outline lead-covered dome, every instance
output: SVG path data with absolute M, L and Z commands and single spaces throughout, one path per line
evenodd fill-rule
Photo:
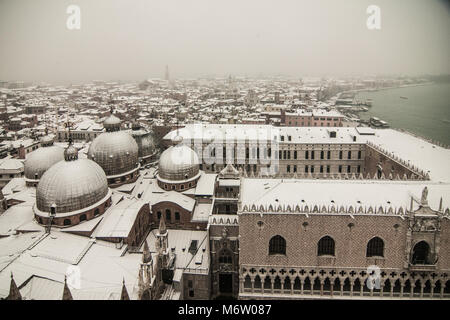
M 111 114 L 104 122 L 104 126 L 107 132 L 105 132 L 96 137 L 89 147 L 88 154 L 88 158 L 99 164 L 109 178 L 111 176 L 119 176 L 133 172 L 139 168 L 138 155 L 138 146 L 136 142 L 130 134 L 124 131 L 120 131 L 120 120 L 112 114 L 112 109 Z
M 122 131 L 117 131 L 113 132 L 107 132 L 103 133 L 93 140 L 88 150 L 88 158 L 94 161 L 101 166 L 107 176 L 112 176 L 124 174 L 139 168 L 138 157 L 138 146 L 136 142 L 129 133 Z
M 159 162 L 159 169 L 158 176 L 165 180 L 176 181 L 187 180 L 191 179 L 195 177 L 199 174 L 199 160 L 198 156 L 192 149 L 187 146 L 182 144 L 177 144 L 179 145 L 172 146 L 165 150 L 161 155 Z
M 105 173 L 98 164 L 88 159 L 78 159 L 75 151 L 70 147 L 66 149 L 65 156 L 65 161 L 61 161 L 55 164 L 42 175 L 36 190 L 36 205 L 38 210 L 49 213 L 52 205 L 56 205 L 56 214 L 73 212 L 87 208 L 105 199 L 109 195 L 109 190 Z
M 107 118 L 106 118 L 103 124 L 107 132 L 118 131 L 120 130 L 121 123 L 120 119 L 115 116 L 112 114 Z
M 53 140 L 50 136 L 46 136 L 41 139 L 41 143 L 42 147 L 35 150 L 28 155 L 24 163 L 24 169 L 25 179 L 30 182 L 37 182 L 41 177 L 51 166 L 60 161 L 64 160 L 64 149 L 61 147 L 53 145 Z

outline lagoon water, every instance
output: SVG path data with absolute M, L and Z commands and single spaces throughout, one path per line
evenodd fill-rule
M 450 145 L 450 83 L 441 83 L 437 84 L 432 84 L 367 92 L 361 92 L 357 94 L 356 98 L 360 100 L 364 100 L 369 98 L 373 100 L 373 104 L 369 111 L 358 113 L 362 119 L 368 119 L 374 116 L 388 122 L 392 128 L 401 128 L 430 139 L 437 140 L 445 144 Z

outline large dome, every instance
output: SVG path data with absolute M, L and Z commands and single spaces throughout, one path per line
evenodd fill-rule
M 48 146 L 46 147 L 41 147 L 30 153 L 24 163 L 24 168 L 25 178 L 27 179 L 36 181 L 40 179 L 43 174 L 53 165 L 58 162 L 64 160 L 64 148 L 57 146 Z
M 96 138 L 94 140 L 91 144 L 88 151 L 88 158 L 99 164 L 106 174 L 107 176 L 116 175 L 120 175 L 137 169 L 139 165 L 138 160 L 138 146 L 136 142 L 130 134 L 124 131 L 117 131 L 113 132 L 107 132 L 103 133 Z
M 36 190 L 36 205 L 39 210 L 45 212 L 50 212 L 50 208 L 52 204 L 56 204 L 56 213 L 67 213 L 87 208 L 100 201 L 108 195 L 108 186 L 105 174 L 100 166 L 91 160 L 85 159 L 77 159 L 72 157 L 66 161 L 61 161 L 55 164 L 42 175 Z
M 175 181 L 188 180 L 196 176 L 199 172 L 199 160 L 198 156 L 192 149 L 185 145 L 180 144 L 170 147 L 162 153 L 159 162 L 159 170 L 158 174 L 160 178 L 167 180 Z

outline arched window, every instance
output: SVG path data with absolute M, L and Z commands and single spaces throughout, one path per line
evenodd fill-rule
M 99 214 L 99 210 L 97 207 L 94 211 L 94 216 L 98 216 Z
M 372 257 L 376 256 L 383 257 L 384 255 L 384 243 L 382 239 L 378 237 L 374 237 L 368 242 L 367 246 L 366 257 Z
M 269 246 L 269 255 L 280 254 L 286 255 L 286 241 L 282 236 L 276 235 L 270 239 Z
M 431 264 L 430 259 L 430 247 L 427 242 L 423 241 L 420 241 L 415 245 L 413 249 L 412 260 L 412 264 Z
M 87 220 L 87 218 L 86 214 L 82 214 L 80 217 L 80 222 L 83 221 Z
M 335 242 L 331 237 L 327 236 L 321 238 L 318 243 L 318 254 L 319 256 L 324 255 L 330 255 L 334 256 L 335 254 Z
M 157 215 L 158 220 L 162 219 L 161 218 L 161 214 L 162 214 L 160 210 L 159 212 L 158 210 Z
M 170 221 L 171 219 L 171 213 L 170 209 L 166 209 L 166 221 Z
M 69 219 L 64 219 L 64 223 L 63 221 L 64 226 L 72 225 L 71 224 L 71 220 Z
M 180 218 L 180 213 L 179 212 L 175 212 L 175 220 L 178 220 L 179 222 Z
M 232 263 L 232 257 L 230 252 L 228 251 L 230 250 L 221 250 L 219 254 L 219 263 L 223 263 L 230 264 Z

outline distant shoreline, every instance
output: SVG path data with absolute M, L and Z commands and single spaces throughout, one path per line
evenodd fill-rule
M 358 92 L 356 93 L 365 92 L 377 92 L 377 91 L 393 89 L 404 88 L 420 86 L 435 84 L 437 84 L 436 82 L 430 81 L 428 82 L 414 84 L 410 84 L 395 86 L 389 87 L 385 87 L 374 89 L 357 89 L 349 91 L 347 92 Z

